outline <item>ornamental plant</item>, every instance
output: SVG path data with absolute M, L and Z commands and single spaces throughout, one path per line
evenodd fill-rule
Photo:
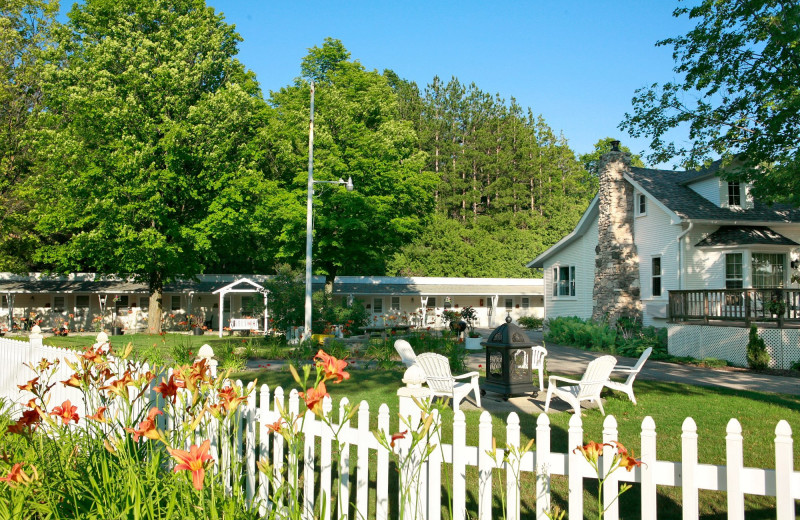
M 237 435 L 236 411 L 250 397 L 254 384 L 242 390 L 222 377 L 212 377 L 205 360 L 175 368 L 170 374 L 156 367 L 151 369 L 130 359 L 131 345 L 118 357 L 111 357 L 112 348 L 106 343 L 91 347 L 71 361 L 42 361 L 27 365 L 35 376 L 19 387 L 24 408 L 16 421 L 0 416 L 0 426 L 5 433 L 0 440 L 0 518 L 164 518 L 255 518 L 238 485 L 226 497 L 216 450 L 232 453 Z M 54 401 L 52 392 L 56 386 L 74 387 L 81 397 L 77 400 Z M 65 381 L 55 377 L 64 362 L 73 372 Z M 241 474 L 236 461 L 232 461 L 232 475 Z M 218 449 L 211 448 L 211 438 L 219 439 Z

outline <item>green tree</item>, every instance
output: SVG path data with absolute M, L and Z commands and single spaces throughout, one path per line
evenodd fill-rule
M 580 155 L 579 160 L 587 171 L 593 176 L 597 177 L 599 173 L 597 170 L 597 164 L 602 155 L 612 150 L 611 143 L 617 139 L 610 137 L 606 137 L 595 143 L 593 151 L 589 153 Z M 630 148 L 621 144 L 618 149 L 631 154 L 631 166 L 638 167 L 646 167 L 639 154 L 632 154 Z
M 26 271 L 31 265 L 31 256 L 37 242 L 31 220 L 27 217 L 30 210 L 29 201 L 19 193 L 17 188 L 28 180 L 31 174 L 33 158 L 30 135 L 31 122 L 42 108 L 42 70 L 51 53 L 52 41 L 51 32 L 58 9 L 58 2 L 45 0 L 4 0 L 0 5 L 0 227 L 0 271 Z
M 174 0 L 170 2 L 88 0 L 73 7 L 64 31 L 59 34 L 58 46 L 70 52 L 63 66 L 52 65 L 47 74 L 46 113 L 41 119 L 39 172 L 34 186 L 25 193 L 37 202 L 34 213 L 38 231 L 49 239 L 39 251 L 39 259 L 60 271 L 89 270 L 103 274 L 120 273 L 150 284 L 149 332 L 160 331 L 163 284 L 169 280 L 202 273 L 208 265 L 223 263 L 231 256 L 225 251 L 243 242 L 251 243 L 254 255 L 275 231 L 266 223 L 253 223 L 270 211 L 267 202 L 280 205 L 281 189 L 275 182 L 264 180 L 255 141 L 269 114 L 254 79 L 234 57 L 240 40 L 235 30 L 201 0 Z
M 704 0 L 692 7 L 680 7 L 673 12 L 675 17 L 686 16 L 698 23 L 685 35 L 659 41 L 657 45 L 672 45 L 678 80 L 637 90 L 633 101 L 633 113 L 626 115 L 621 127 L 635 137 L 645 136 L 651 139 L 649 160 L 657 164 L 679 156 L 688 167 L 698 166 L 720 154 L 728 164 L 735 157 L 740 157 L 745 168 L 731 173 L 754 182 L 754 195 L 766 201 L 784 201 L 800 206 L 800 160 L 798 153 L 800 138 L 800 62 L 800 3 L 779 0 L 729 1 Z M 669 141 L 668 131 L 688 128 L 689 145 L 683 146 Z
M 338 274 L 384 273 L 386 260 L 407 241 L 418 234 L 433 211 L 435 176 L 424 168 L 426 156 L 419 148 L 417 135 L 410 122 L 398 119 L 398 98 L 387 78 L 375 71 L 366 71 L 360 63 L 342 59 L 348 55 L 338 40 L 326 39 L 322 49 L 314 47 L 303 61 L 302 69 L 310 78 L 324 79 L 315 90 L 314 176 L 317 181 L 352 177 L 356 189 L 349 193 L 340 187 L 318 184 L 314 204 L 314 267 L 317 274 L 326 274 L 330 280 Z M 282 234 L 280 257 L 297 266 L 304 257 L 305 203 L 307 184 L 308 123 L 310 90 L 309 83 L 300 78 L 295 84 L 272 93 L 270 101 L 275 113 L 268 130 L 270 146 L 269 175 L 297 197 L 292 207 L 303 208 L 302 218 L 284 221 L 284 228 L 296 231 Z

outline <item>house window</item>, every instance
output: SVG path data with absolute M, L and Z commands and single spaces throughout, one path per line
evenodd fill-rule
M 436 298 L 434 297 L 428 297 L 427 302 L 427 307 L 430 308 L 436 308 Z
M 452 306 L 452 301 L 451 297 L 445 297 L 444 304 L 444 309 L 450 309 Z
M 753 280 L 752 284 L 754 288 L 760 288 L 783 287 L 784 283 L 784 269 L 786 254 L 752 253 L 752 270 Z
M 576 296 L 575 279 L 575 266 L 561 266 L 554 269 L 554 278 L 553 282 L 554 286 L 553 291 L 553 296 Z
M 505 298 L 505 307 L 506 311 L 510 311 L 513 307 L 513 298 Z
M 521 307 L 524 309 L 528 309 L 530 306 L 530 299 L 527 297 L 523 297 L 521 300 Z
M 741 197 L 740 184 L 737 182 L 728 182 L 728 207 L 737 207 L 741 206 Z
M 54 296 L 53 299 L 53 311 L 59 313 L 64 311 L 65 303 L 65 297 L 63 296 Z
M 644 194 L 639 193 L 637 196 L 637 216 L 643 216 L 647 214 L 647 200 Z
M 171 297 L 171 307 L 170 307 L 172 311 L 176 311 L 181 310 L 181 299 L 180 295 L 174 295 L 172 296 Z
M 391 304 L 391 310 L 394 311 L 399 311 L 400 309 L 400 297 L 398 296 L 392 296 L 390 306 Z
M 661 278 L 662 274 L 661 267 L 661 257 L 652 257 L 652 268 L 651 279 L 652 297 L 660 297 L 662 292 L 662 282 Z
M 742 253 L 729 253 L 725 255 L 725 285 L 726 289 L 738 289 L 743 288 L 743 257 Z
M 128 302 L 129 300 L 128 295 L 120 295 L 115 303 L 115 304 L 116 309 L 125 308 L 129 307 L 128 306 Z
M 144 311 L 149 309 L 149 297 L 140 297 L 139 300 L 139 308 Z
M 376 313 L 382 313 L 383 311 L 383 299 L 381 298 L 374 298 L 373 303 L 373 312 Z

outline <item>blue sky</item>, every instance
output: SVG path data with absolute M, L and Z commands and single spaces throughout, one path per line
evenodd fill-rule
M 636 153 L 646 149 L 648 140 L 634 140 L 616 128 L 630 107 L 635 88 L 674 79 L 672 49 L 653 45 L 659 39 L 686 33 L 692 26 L 687 17 L 673 18 L 672 12 L 679 2 L 671 0 L 646 0 L 480 1 L 406 0 L 399 2 L 363 1 L 281 1 L 207 0 L 208 4 L 224 14 L 228 23 L 234 24 L 244 40 L 240 45 L 239 60 L 256 73 L 265 95 L 291 83 L 299 74 L 300 62 L 311 46 L 321 46 L 325 37 L 339 38 L 354 58 L 368 69 L 392 69 L 400 76 L 424 87 L 437 75 L 446 81 L 454 75 L 463 83 L 475 82 L 480 89 L 506 98 L 515 97 L 519 104 L 541 114 L 554 130 L 563 133 L 576 153 L 588 153 L 599 138 L 616 135 Z

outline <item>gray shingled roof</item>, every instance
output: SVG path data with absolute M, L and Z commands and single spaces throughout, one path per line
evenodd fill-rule
M 696 220 L 729 220 L 759 222 L 800 222 L 800 209 L 776 203 L 771 207 L 756 201 L 752 209 L 732 209 L 719 207 L 703 197 L 687 186 L 690 182 L 706 177 L 718 169 L 716 162 L 710 169 L 695 171 L 683 171 L 661 170 L 631 167 L 631 178 L 650 194 L 683 219 Z
M 797 246 L 797 243 L 770 229 L 770 228 L 762 226 L 721 226 L 719 229 L 712 233 L 696 244 L 696 247 L 723 246 L 750 245 L 780 245 Z
M 544 290 L 543 285 L 463 285 L 431 284 L 374 284 L 340 283 L 334 281 L 333 292 L 338 295 L 351 294 L 357 295 L 364 294 L 407 295 L 474 295 L 487 294 L 518 295 L 542 295 Z
M 127 294 L 149 294 L 148 284 L 119 280 L 109 280 L 81 281 L 57 279 L 42 279 L 40 280 L 0 280 L 0 293 L 54 293 Z M 231 280 L 223 281 L 203 281 L 182 280 L 169 283 L 164 285 L 164 293 L 211 293 L 220 288 L 230 284 Z M 324 288 L 324 284 L 314 283 L 313 288 L 318 291 Z

